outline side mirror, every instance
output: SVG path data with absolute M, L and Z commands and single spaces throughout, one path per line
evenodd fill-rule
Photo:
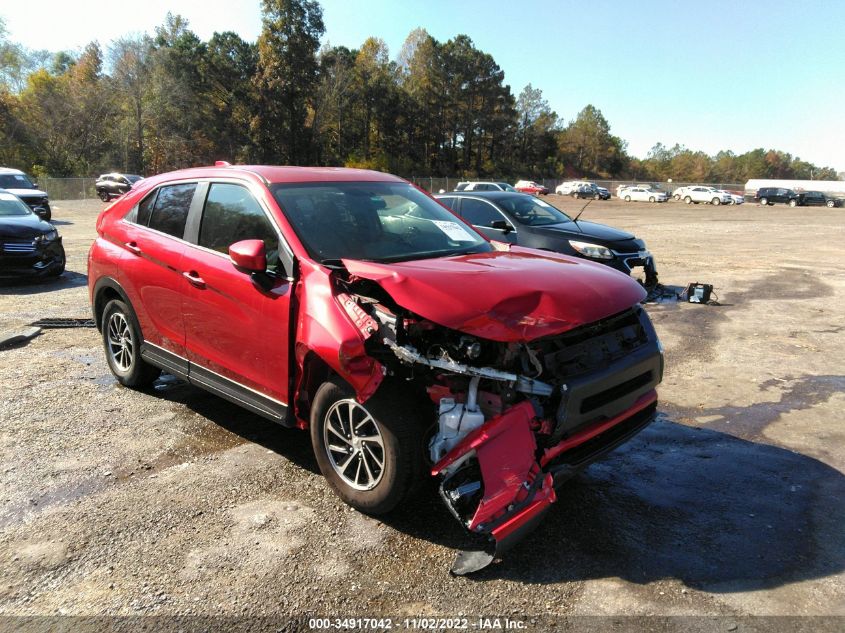
M 229 255 L 233 265 L 237 268 L 250 273 L 262 273 L 266 271 L 266 252 L 263 240 L 251 239 L 237 242 L 233 244 L 229 247 Z
M 490 226 L 495 229 L 502 230 L 506 234 L 507 234 L 514 230 L 513 226 L 505 220 L 497 220 L 492 222 Z

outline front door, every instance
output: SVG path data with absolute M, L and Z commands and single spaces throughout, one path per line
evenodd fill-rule
M 460 212 L 461 217 L 489 239 L 516 244 L 517 240 L 517 234 L 512 224 L 495 206 L 485 200 L 463 197 L 461 201 Z M 509 229 L 494 228 L 492 224 L 506 222 Z
M 282 243 L 279 231 L 261 204 L 246 186 L 238 183 L 209 183 L 194 244 L 187 245 L 182 264 L 186 290 L 183 296 L 183 310 L 186 327 L 186 341 L 191 380 L 213 391 L 217 391 L 264 415 L 281 421 L 285 416 L 288 399 L 291 294 L 292 284 L 286 276 L 291 272 L 283 270 L 279 255 Z M 267 275 L 273 283 L 266 291 L 251 278 L 250 274 L 236 269 L 227 255 L 230 244 L 247 239 L 262 239 L 267 250 Z

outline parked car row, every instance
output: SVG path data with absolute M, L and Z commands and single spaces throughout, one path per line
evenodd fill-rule
M 754 196 L 755 201 L 764 206 L 773 205 L 777 203 L 787 204 L 791 207 L 804 206 L 825 206 L 829 208 L 840 206 L 841 201 L 833 197 L 828 196 L 822 192 L 818 191 L 813 191 L 797 192 L 791 189 L 774 187 L 765 187 L 759 189 Z
M 591 198 L 595 200 L 606 200 L 610 198 L 610 193 L 606 188 L 600 187 L 593 182 L 581 181 L 568 181 L 556 187 L 555 192 L 559 195 L 568 195 L 575 198 Z
M 66 259 L 61 237 L 54 226 L 34 212 L 31 207 L 23 202 L 21 197 L 4 189 L 0 189 L 0 280 L 16 280 L 32 278 L 55 277 L 61 275 L 65 268 Z

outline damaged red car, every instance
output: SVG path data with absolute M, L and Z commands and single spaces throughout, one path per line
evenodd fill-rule
M 309 430 L 318 465 L 336 493 L 349 505 L 369 514 L 387 513 L 410 496 L 427 477 L 438 478 L 442 499 L 455 519 L 484 546 L 458 556 L 453 572 L 468 573 L 484 566 L 533 526 L 556 500 L 554 487 L 646 426 L 654 416 L 663 367 L 662 347 L 641 304 L 645 291 L 630 277 L 598 263 L 489 241 L 424 192 L 396 176 L 352 169 L 217 165 L 169 173 L 144 180 L 100 214 L 88 264 L 90 299 L 111 371 L 127 387 L 146 388 L 163 370 L 285 426 Z

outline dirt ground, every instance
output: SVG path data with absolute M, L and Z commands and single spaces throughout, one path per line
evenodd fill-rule
M 629 230 L 644 238 L 657 259 L 661 281 L 674 287 L 697 281 L 715 284 L 721 306 L 666 303 L 647 307 L 668 353 L 658 420 L 643 433 L 561 489 L 558 502 L 534 534 L 495 565 L 472 577 L 454 578 L 447 572 L 464 536 L 433 491 L 379 522 L 341 505 L 319 474 L 306 433 L 281 429 L 222 400 L 172 380 L 161 380 L 153 393 L 137 393 L 118 386 L 109 373 L 95 329 L 47 329 L 27 344 L 0 352 L 0 615 L 197 615 L 331 617 L 506 616 L 538 628 L 560 616 L 591 615 L 663 616 L 845 615 L 845 209 L 628 203 L 592 202 L 581 217 Z M 0 332 L 46 317 L 87 317 L 86 258 L 100 201 L 57 201 L 53 213 L 69 254 L 68 271 L 59 282 L 0 288 Z M 566 210 L 577 211 L 582 204 L 549 196 Z

